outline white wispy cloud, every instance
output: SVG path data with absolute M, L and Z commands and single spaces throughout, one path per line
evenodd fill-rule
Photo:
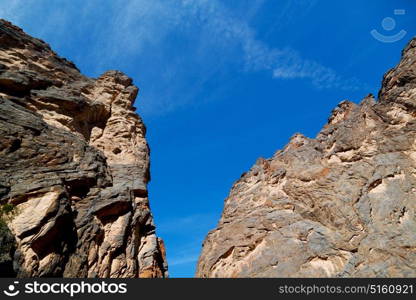
M 199 255 L 188 255 L 187 253 L 187 255 L 179 257 L 173 258 L 171 264 L 170 262 L 169 266 L 175 266 L 187 264 L 195 264 L 198 260 Z
M 303 58 L 297 51 L 287 48 L 271 48 L 265 43 L 257 39 L 255 30 L 249 26 L 245 20 L 241 20 L 234 18 L 218 1 L 208 1 L 186 0 L 182 2 L 191 7 L 194 15 L 204 16 L 207 21 L 206 25 L 216 33 L 215 37 L 220 37 L 221 43 L 230 43 L 239 42 L 244 53 L 245 63 L 248 70 L 271 70 L 273 78 L 280 79 L 309 79 L 317 88 L 327 88 L 356 89 L 359 83 L 354 79 L 346 79 L 336 73 L 333 69 L 324 66 L 314 60 Z M 292 3 L 291 7 L 310 9 L 317 1 L 311 1 L 297 0 Z M 288 6 L 285 10 L 289 10 Z
M 158 232 L 162 235 L 165 234 L 171 234 L 192 236 L 201 232 L 207 232 L 208 229 L 214 228 L 219 217 L 217 215 L 210 213 L 194 213 L 196 214 L 187 215 L 179 217 L 174 218 L 170 218 L 166 220 L 157 223 Z
M 345 90 L 358 90 L 363 85 L 357 81 L 359 80 L 353 78 L 349 79 L 344 78 L 338 74 L 333 69 L 323 66 L 315 61 L 302 58 L 299 53 L 293 50 L 288 50 L 280 54 L 273 69 L 273 77 L 279 79 L 309 79 L 318 88 L 335 88 Z
M 283 80 L 303 79 L 308 80 L 317 88 L 357 89 L 359 85 L 356 80 L 343 77 L 334 70 L 311 58 L 307 58 L 296 50 L 284 47 L 280 48 L 272 47 L 257 37 L 257 32 L 250 24 L 250 18 L 254 17 L 261 9 L 266 0 L 250 0 L 246 15 L 234 14 L 223 2 L 216 0 L 178 0 L 174 1 L 158 0 L 120 0 L 106 1 L 98 0 L 65 2 L 65 9 L 58 11 L 51 10 L 42 14 L 41 9 L 48 6 L 48 1 L 40 0 L 14 0 L 0 3 L 0 16 L 10 19 L 18 24 L 23 24 L 29 19 L 42 17 L 42 26 L 36 25 L 38 33 L 60 43 L 65 43 L 64 37 L 69 28 L 75 32 L 83 32 L 87 29 L 90 36 L 88 43 L 89 54 L 80 51 L 78 60 L 86 60 L 94 63 L 97 72 L 101 72 L 111 64 L 117 65 L 120 61 L 132 59 L 144 59 L 149 52 L 160 47 L 160 57 L 166 56 L 166 67 L 160 71 L 160 79 L 154 89 L 155 93 L 163 90 L 164 98 L 150 92 L 147 99 L 142 99 L 142 108 L 157 111 L 170 110 L 193 101 L 198 90 L 226 64 L 239 59 L 247 72 L 269 72 L 272 78 Z M 298 11 L 307 11 L 317 3 L 311 0 L 294 0 L 286 3 L 275 23 L 292 22 Z M 183 57 L 187 62 L 176 57 L 172 59 L 164 46 L 169 38 L 176 34 L 187 35 L 191 44 L 188 50 L 193 53 L 184 53 Z M 192 72 L 195 79 L 192 86 L 185 82 L 181 87 L 180 78 Z M 98 23 L 93 22 L 95 15 L 101 15 Z M 213 53 L 217 53 L 214 58 L 210 57 Z M 175 80 L 175 87 L 170 83 Z

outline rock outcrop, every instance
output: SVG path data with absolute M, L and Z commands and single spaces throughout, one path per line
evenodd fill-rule
M 163 241 L 155 235 L 155 228 L 149 206 L 147 187 L 149 179 L 149 149 L 145 138 L 146 128 L 132 106 L 138 91 L 130 78 L 118 71 L 110 71 L 95 79 L 83 76 L 74 64 L 55 54 L 47 44 L 26 34 L 20 29 L 1 19 L 0 24 L 0 203 L 14 205 L 14 215 L 6 218 L 7 228 L 2 230 L 1 247 L 10 253 L 1 253 L 0 275 L 11 274 L 21 277 L 55 276 L 78 277 L 167 277 L 167 266 Z
M 416 277 L 416 38 L 404 50 L 399 65 L 385 74 L 377 103 L 371 94 L 358 105 L 347 101 L 341 102 L 331 115 L 327 124 L 314 140 L 299 134 L 294 135 L 287 146 L 269 159 L 259 159 L 254 166 L 235 183 L 225 203 L 223 213 L 217 228 L 210 232 L 205 240 L 196 275 L 204 277 Z

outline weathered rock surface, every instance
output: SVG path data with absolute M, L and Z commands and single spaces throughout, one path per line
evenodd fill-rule
M 155 228 L 149 206 L 147 187 L 149 179 L 149 151 L 145 136 L 146 128 L 132 106 L 138 91 L 130 78 L 118 71 L 109 71 L 97 79 L 87 78 L 70 62 L 56 55 L 44 42 L 26 35 L 23 31 L 4 20 L 0 20 L 0 202 L 15 204 L 15 216 L 7 222 L 15 243 L 14 248 L 10 246 L 10 233 L 3 235 L 0 242 L 7 241 L 6 249 L 13 252 L 8 263 L 8 253 L 2 253 L 0 276 L 14 272 L 18 276 L 30 277 L 45 276 L 90 277 L 167 277 L 167 267 L 163 242 L 155 234 Z M 13 270 L 2 268 L 13 265 Z
M 299 134 L 294 135 L 287 146 L 269 159 L 259 159 L 249 172 L 245 173 L 234 185 L 225 203 L 223 213 L 217 228 L 210 232 L 205 240 L 196 275 L 202 277 L 416 277 L 416 42 L 414 38 L 403 52 L 402 59 L 398 66 L 387 73 L 384 78 L 378 102 L 370 95 L 358 105 L 347 101 L 341 102 L 333 112 L 328 123 L 314 140 Z

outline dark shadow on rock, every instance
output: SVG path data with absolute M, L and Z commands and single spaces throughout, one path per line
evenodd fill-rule
M 16 273 L 13 267 L 13 258 L 16 247 L 16 242 L 14 237 L 7 226 L 4 221 L 0 220 L 0 277 L 16 277 Z

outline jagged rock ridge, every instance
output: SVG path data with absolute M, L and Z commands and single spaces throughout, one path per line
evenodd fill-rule
M 167 266 L 163 242 L 156 235 L 148 200 L 147 185 L 149 178 L 149 150 L 145 137 L 146 129 L 141 119 L 134 111 L 133 103 L 138 91 L 130 78 L 118 71 L 108 71 L 96 80 L 83 76 L 74 64 L 55 54 L 47 44 L 26 34 L 20 29 L 6 21 L 0 20 L 0 203 L 7 203 L 15 205 L 15 215 L 6 220 L 9 230 L 3 230 L 0 240 L 2 253 L 0 259 L 0 275 L 16 275 L 22 277 L 54 276 L 79 277 L 167 277 Z
M 403 51 L 401 62 L 385 75 L 377 103 L 371 95 L 365 98 L 359 105 L 346 101 L 339 104 L 330 117 L 328 123 L 314 140 L 299 134 L 294 135 L 287 146 L 269 159 L 259 159 L 249 172 L 245 173 L 234 185 L 229 196 L 225 201 L 223 213 L 217 228 L 209 233 L 203 245 L 196 276 L 204 277 L 416 277 L 416 58 L 416 38 Z

